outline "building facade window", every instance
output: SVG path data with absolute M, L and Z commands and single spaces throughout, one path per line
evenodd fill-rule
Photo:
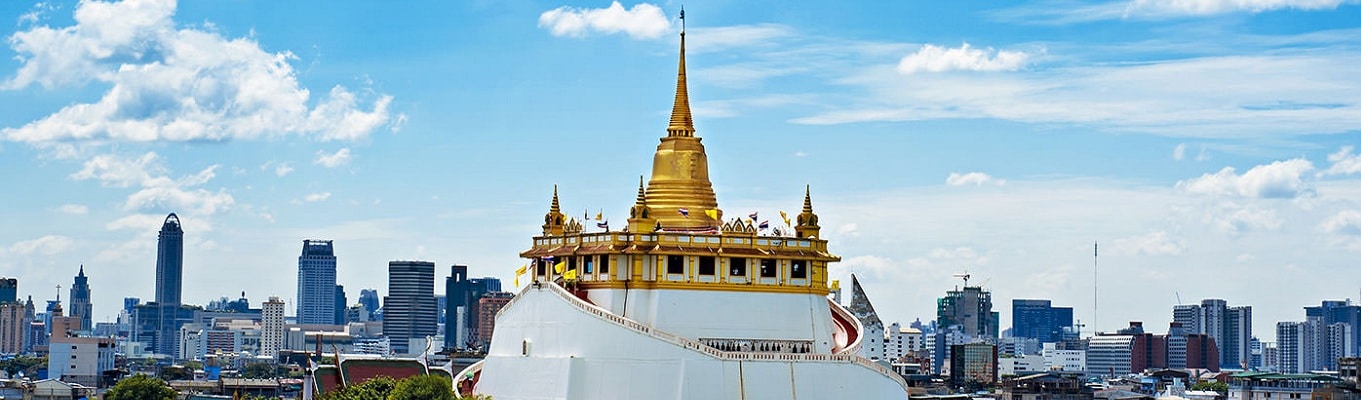
M 730 276 L 745 277 L 747 274 L 747 260 L 743 258 L 734 257 L 729 259 Z
M 760 259 L 760 277 L 765 278 L 773 278 L 777 276 L 776 260 L 772 259 Z
M 791 278 L 798 279 L 803 279 L 807 277 L 806 260 L 792 260 L 790 264 L 790 272 Z
M 711 276 L 716 274 L 715 261 L 714 257 L 710 256 L 700 256 L 698 262 L 698 274 Z
M 684 274 L 685 270 L 684 260 L 684 256 L 676 255 L 668 255 L 666 258 L 666 269 L 668 274 Z

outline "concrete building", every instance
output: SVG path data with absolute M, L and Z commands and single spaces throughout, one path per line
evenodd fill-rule
M 1082 350 L 1073 350 L 1059 349 L 1057 343 L 1044 343 L 1041 352 L 1041 356 L 1045 358 L 1046 370 L 1053 371 L 1081 372 L 1086 370 L 1086 351 Z
M 909 354 L 919 352 L 925 349 L 925 343 L 922 331 L 919 329 L 907 327 L 902 327 L 897 323 L 893 323 L 887 330 L 884 345 L 884 359 L 892 361 L 901 361 Z
M 0 304 L 15 302 L 17 302 L 17 278 L 9 277 L 0 277 Z
M 304 240 L 302 251 L 298 259 L 296 310 L 296 319 L 298 324 L 336 324 L 336 258 L 332 240 Z
M 1264 372 L 1243 372 L 1232 375 L 1229 382 L 1228 400 L 1280 399 L 1285 400 L 1301 399 L 1318 400 L 1348 400 L 1357 398 L 1355 389 L 1334 376 L 1304 373 L 1298 374 L 1283 374 Z
M 158 240 L 156 270 L 155 303 L 167 306 L 177 306 L 181 303 L 183 271 L 183 230 L 179 218 L 172 212 L 166 218 L 161 229 L 158 234 Z
M 92 387 L 104 387 L 103 372 L 115 369 L 115 339 L 102 337 L 71 337 L 63 334 L 53 337 L 49 345 L 48 364 L 48 376 L 67 382 Z M 71 317 L 74 321 L 79 318 Z
M 494 277 L 468 278 L 468 267 L 464 265 L 451 265 L 451 275 L 446 278 L 446 294 L 443 307 L 445 324 L 444 341 L 446 348 L 461 349 L 486 343 L 490 340 L 490 334 L 478 331 L 478 301 L 484 294 L 501 291 L 501 282 Z
M 277 358 L 279 351 L 283 348 L 284 340 L 284 314 L 285 304 L 278 296 L 271 296 L 268 301 L 264 302 L 262 306 L 261 356 L 272 358 Z
M 1205 333 L 1203 325 L 1204 321 L 1204 317 L 1201 306 L 1196 304 L 1180 304 L 1173 307 L 1173 321 L 1181 326 L 1185 333 Z
M 1353 333 L 1349 346 L 1339 346 L 1343 348 L 1348 347 L 1352 349 L 1352 355 L 1361 354 L 1361 333 L 1357 333 L 1361 326 L 1361 306 L 1353 304 L 1351 300 L 1328 300 L 1322 302 L 1320 306 L 1305 307 L 1306 317 L 1318 320 L 1325 325 L 1331 325 L 1340 323 L 1349 325 Z
M 1044 356 L 1036 354 L 1013 356 L 1008 357 L 999 355 L 998 364 L 999 377 L 1003 378 L 1029 375 L 1040 372 L 1044 372 L 1049 370 Z
M 411 349 L 407 345 L 411 339 L 422 339 L 437 334 L 438 328 L 437 323 L 438 319 L 433 288 L 434 284 L 434 263 L 426 261 L 390 261 L 389 266 L 389 295 L 384 298 L 384 307 L 383 332 L 390 340 L 393 351 L 398 354 L 410 354 Z
M 984 290 L 980 287 L 966 287 L 961 290 L 957 289 L 949 291 L 945 297 L 938 299 L 937 320 L 941 329 L 959 325 L 966 336 L 995 339 L 999 337 L 998 313 L 994 311 L 990 292 Z
M 996 346 L 984 343 L 952 345 L 950 361 L 950 381 L 952 386 L 959 387 L 985 387 L 998 382 L 998 355 Z
M 495 328 L 496 314 L 507 304 L 513 299 L 514 294 L 509 292 L 492 292 L 484 295 L 478 301 L 478 310 L 479 314 L 477 318 L 479 335 L 486 335 L 481 344 L 484 348 L 489 343 Z
M 12 301 L 10 302 L 0 303 L 0 353 L 9 354 L 17 354 L 25 351 L 25 337 L 29 322 L 25 317 L 26 306 L 22 303 Z

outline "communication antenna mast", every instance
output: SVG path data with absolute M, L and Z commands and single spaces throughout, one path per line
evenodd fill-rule
M 969 280 L 971 276 L 969 273 L 965 272 L 966 273 L 958 274 L 954 274 L 953 277 L 960 278 L 962 278 L 964 285 L 964 287 L 967 287 L 968 280 Z
M 1092 322 L 1093 332 L 1096 332 L 1099 326 L 1097 322 L 1098 320 L 1098 284 L 1097 273 L 1099 249 L 1099 244 L 1094 241 L 1093 264 L 1093 317 Z

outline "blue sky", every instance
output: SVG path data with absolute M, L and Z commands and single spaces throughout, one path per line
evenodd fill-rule
M 1138 0 L 1100 1 L 848 3 L 835 7 L 769 2 L 687 2 L 690 94 L 721 206 L 730 215 L 798 210 L 805 183 L 841 262 L 832 268 L 835 278 L 858 274 L 887 322 L 932 318 L 935 300 L 966 270 L 994 291 L 1007 326 L 1011 298 L 1050 298 L 1092 325 L 1093 241 L 1101 241 L 1097 329 L 1113 330 L 1134 319 L 1164 330 L 1173 304 L 1213 297 L 1255 306 L 1257 335 L 1272 341 L 1274 321 L 1303 319 L 1302 306 L 1361 295 L 1361 154 L 1354 147 L 1361 133 L 1361 5 L 1343 0 Z M 3 3 L 0 18 L 12 24 L 0 53 L 0 188 L 0 274 L 20 277 L 20 294 L 46 300 L 84 264 L 95 295 L 96 320 L 112 320 L 123 296 L 153 297 L 155 232 L 167 212 L 180 214 L 186 229 L 185 299 L 196 304 L 245 291 L 253 301 L 295 294 L 296 258 L 304 238 L 335 238 L 341 282 L 354 299 L 360 288 L 386 289 L 386 261 L 424 258 L 440 265 L 469 264 L 473 274 L 511 278 L 557 183 L 565 208 L 622 220 L 666 124 L 675 82 L 679 3 L 437 1 L 402 5 L 320 2 L 129 2 Z

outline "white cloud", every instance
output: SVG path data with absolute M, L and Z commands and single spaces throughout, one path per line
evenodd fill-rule
M 289 163 L 281 163 L 275 167 L 274 172 L 277 176 L 281 177 L 285 176 L 295 170 L 291 167 Z
M 1353 0 L 1134 0 L 1129 2 L 1126 11 L 1126 16 L 1181 16 L 1185 15 L 1198 16 L 1242 12 L 1256 13 L 1281 9 L 1314 10 L 1331 10 L 1347 3 L 1357 3 Z
M 946 184 L 950 186 L 961 186 L 970 185 L 977 186 L 992 185 L 1001 186 L 1006 184 L 1005 180 L 995 178 L 985 173 L 979 172 L 971 172 L 963 174 L 955 173 L 951 173 L 946 180 Z
M 1226 167 L 1214 174 L 1205 174 L 1200 177 L 1178 182 L 1177 187 L 1189 193 L 1222 196 L 1237 196 L 1253 198 L 1293 198 L 1312 194 L 1313 190 L 1301 177 L 1314 169 L 1313 165 L 1305 159 L 1298 158 L 1284 161 L 1276 161 L 1270 164 L 1255 166 L 1241 176 L 1231 167 Z
M 1361 173 L 1361 154 L 1350 154 L 1353 150 L 1353 146 L 1344 146 L 1338 152 L 1331 154 L 1327 157 L 1328 161 L 1333 164 L 1321 175 L 1347 175 Z
M 327 200 L 331 196 L 331 192 L 321 192 L 319 193 L 314 193 L 306 195 L 303 200 L 305 202 L 318 202 Z
M 316 154 L 316 159 L 314 160 L 314 164 L 321 165 L 327 168 L 335 168 L 347 164 L 352 158 L 349 148 L 342 148 L 333 154 L 329 154 L 323 151 L 318 151 Z
M 1347 248 L 1353 250 L 1361 250 L 1361 212 L 1354 210 L 1343 210 L 1323 221 L 1319 227 L 1322 231 L 1331 235 L 1330 242 L 1333 245 Z
M 88 213 L 88 207 L 83 205 L 75 204 L 66 204 L 59 207 L 59 210 L 63 213 L 75 215 L 84 215 Z
M 1166 255 L 1180 255 L 1184 247 L 1183 241 L 1171 239 L 1167 233 L 1162 231 L 1154 231 L 1146 234 L 1117 239 L 1113 242 L 1114 254 L 1159 256 Z
M 647 3 L 639 3 L 626 10 L 618 1 L 613 1 L 608 8 L 576 8 L 564 6 L 542 13 L 539 18 L 538 27 L 546 28 L 555 36 L 565 36 L 582 37 L 592 32 L 608 34 L 623 33 L 635 39 L 647 39 L 659 37 L 671 29 L 670 21 L 658 6 Z
M 899 62 L 897 68 L 898 72 L 904 74 L 912 74 L 922 72 L 975 71 L 1014 71 L 1024 67 L 1031 54 L 1017 51 L 999 51 L 991 48 L 985 49 L 972 48 L 968 43 L 963 43 L 959 48 L 947 48 L 929 44 L 924 45 L 916 52 L 903 57 Z
M 1176 146 L 1173 151 L 1173 159 L 1177 161 L 1182 161 L 1185 157 L 1186 145 L 1182 143 Z
M 69 237 L 58 235 L 48 235 L 35 239 L 17 242 L 8 247 L 8 254 L 13 255 L 37 255 L 50 256 L 60 254 L 71 249 L 74 241 Z
M 22 63 L 15 75 L 1 86 L 11 90 L 37 85 L 47 88 L 81 88 L 93 81 L 109 87 L 97 102 L 72 104 L 46 117 L 17 128 L 5 128 L 0 135 L 9 140 L 36 143 L 59 141 L 159 141 L 222 140 L 305 134 L 321 140 L 352 140 L 364 137 L 388 121 L 391 96 L 376 95 L 366 111 L 355 94 L 337 85 L 324 98 L 313 99 L 308 89 L 301 87 L 289 62 L 297 58 L 290 53 L 268 53 L 250 38 L 227 39 L 210 30 L 176 29 L 173 19 L 176 3 L 168 0 L 137 0 L 114 3 L 80 2 L 75 11 L 75 25 L 57 28 L 38 26 L 11 35 L 9 42 Z M 315 109 L 307 104 L 317 100 Z
M 214 178 L 218 165 L 209 166 L 195 174 L 173 179 L 168 176 L 168 172 L 161 164 L 157 155 L 152 151 L 135 158 L 126 158 L 112 154 L 98 155 L 85 162 L 81 170 L 71 175 L 72 180 L 98 179 L 103 186 L 123 188 L 139 185 L 139 190 L 129 195 L 124 205 L 124 209 L 132 211 L 156 209 L 203 215 L 217 214 L 230 208 L 234 203 L 233 196 L 221 190 L 216 192 L 194 187 L 203 185 Z

